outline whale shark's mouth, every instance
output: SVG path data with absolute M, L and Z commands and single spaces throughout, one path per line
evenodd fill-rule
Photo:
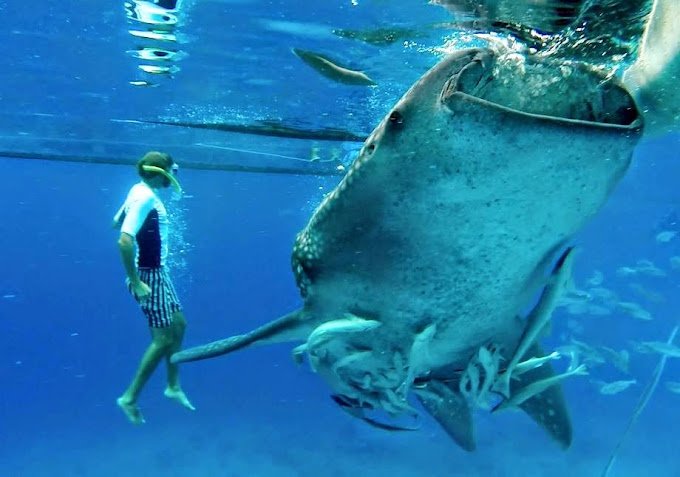
M 632 97 L 615 79 L 608 77 L 586 64 L 570 61 L 552 60 L 547 62 L 544 58 L 540 61 L 514 53 L 507 53 L 499 55 L 484 55 L 466 65 L 456 74 L 451 77 L 443 89 L 441 99 L 444 104 L 461 95 L 520 113 L 559 120 L 579 121 L 604 125 L 629 127 L 639 125 L 640 115 Z

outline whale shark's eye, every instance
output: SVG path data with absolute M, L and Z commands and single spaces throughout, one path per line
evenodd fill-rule
M 389 117 L 389 120 L 391 124 L 399 125 L 403 124 L 403 117 L 399 111 L 395 110 L 393 111 L 392 111 Z

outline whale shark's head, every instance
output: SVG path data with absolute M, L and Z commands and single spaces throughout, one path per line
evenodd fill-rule
M 458 51 L 448 56 L 417 81 L 389 112 L 366 140 L 359 154 L 336 189 L 327 195 L 304 230 L 298 235 L 292 257 L 293 270 L 303 297 L 310 298 L 310 291 L 330 269 L 354 258 L 337 253 L 339 248 L 328 254 L 327 240 L 331 238 L 340 244 L 339 229 L 367 232 L 374 217 L 396 205 L 403 218 L 428 213 L 421 210 L 408 211 L 425 195 L 432 200 L 422 200 L 428 207 L 449 201 L 494 200 L 511 182 L 497 178 L 512 168 L 518 174 L 528 169 L 526 152 L 535 153 L 537 144 L 546 142 L 548 136 L 555 154 L 561 154 L 557 148 L 569 148 L 583 156 L 605 149 L 621 151 L 619 156 L 610 158 L 621 164 L 621 173 L 626 169 L 630 154 L 629 144 L 635 141 L 642 123 L 632 97 L 620 83 L 586 64 L 542 57 L 525 57 L 497 45 L 493 48 L 478 48 Z M 382 231 L 379 238 L 386 247 L 372 249 L 374 257 L 393 246 L 402 246 L 399 238 Z M 340 292 L 334 291 L 324 296 L 322 300 L 335 300 Z M 361 204 L 361 210 L 349 208 L 348 204 Z M 345 208 L 340 221 L 338 216 L 340 208 Z M 620 137 L 628 135 L 631 140 L 620 141 Z M 343 290 L 351 290 L 343 283 Z
M 366 141 L 349 175 L 358 173 L 372 161 L 402 161 L 407 168 L 409 157 L 422 157 L 423 153 L 451 155 L 451 145 L 457 143 L 479 142 L 483 139 L 468 127 L 470 108 L 459 106 L 463 103 L 482 105 L 478 114 L 484 114 L 485 110 L 505 111 L 509 122 L 514 117 L 528 116 L 554 123 L 556 127 L 568 127 L 575 123 L 604 128 L 640 128 L 641 122 L 640 115 L 632 97 L 622 84 L 590 65 L 566 60 L 528 57 L 505 49 L 499 44 L 492 49 L 471 49 L 455 52 L 442 61 L 419 80 L 390 111 Z M 453 165 L 492 160 L 486 155 L 468 155 L 453 156 Z

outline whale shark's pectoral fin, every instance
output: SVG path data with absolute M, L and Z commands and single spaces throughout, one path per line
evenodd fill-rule
M 331 395 L 332 400 L 342 408 L 345 411 L 353 417 L 360 419 L 375 428 L 392 432 L 409 431 L 417 431 L 420 427 L 408 427 L 382 422 L 372 418 L 368 417 L 364 414 L 364 408 L 368 407 L 370 406 L 362 406 L 358 401 L 346 396 L 338 395 Z
M 571 421 L 562 390 L 560 384 L 555 384 L 521 403 L 519 407 L 525 412 L 555 440 L 565 449 L 569 447 L 572 441 L 572 428 Z M 555 373 L 551 364 L 547 362 L 542 365 L 526 372 L 513 379 L 510 385 L 511 396 L 535 382 L 555 377 Z M 544 352 L 538 344 L 534 344 L 529 348 L 528 353 L 533 356 L 544 356 Z
M 298 310 L 268 323 L 245 334 L 233 336 L 225 339 L 181 351 L 172 355 L 171 362 L 178 363 L 201 360 L 219 356 L 239 350 L 253 344 L 259 344 L 301 340 L 305 339 L 313 329 L 313 325 L 306 318 L 304 310 Z
M 471 410 L 464 397 L 442 382 L 436 381 L 430 381 L 425 388 L 416 388 L 414 392 L 424 407 L 437 421 L 454 441 L 462 448 L 467 451 L 474 451 L 476 447 L 474 435 L 474 429 Z
M 527 317 L 524 331 L 511 359 L 503 373 L 498 377 L 493 389 L 507 398 L 510 394 L 510 381 L 516 366 L 523 359 L 541 355 L 530 355 L 529 351 L 531 346 L 536 343 L 539 337 L 550 323 L 550 319 L 560 297 L 571 284 L 575 249 L 571 246 L 564 251 L 557 261 L 538 302 Z

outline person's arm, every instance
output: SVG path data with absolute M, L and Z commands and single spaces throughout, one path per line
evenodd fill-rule
M 140 280 L 135 263 L 135 247 L 133 237 L 127 233 L 122 232 L 118 241 L 118 244 L 126 274 L 130 284 L 131 289 L 137 299 L 140 300 L 146 298 L 151 292 L 149 285 Z
M 119 249 L 121 254 L 121 257 L 125 270 L 128 279 L 133 286 L 139 283 L 140 281 L 135 264 L 135 246 L 133 237 L 124 232 L 120 234 L 118 242 Z

